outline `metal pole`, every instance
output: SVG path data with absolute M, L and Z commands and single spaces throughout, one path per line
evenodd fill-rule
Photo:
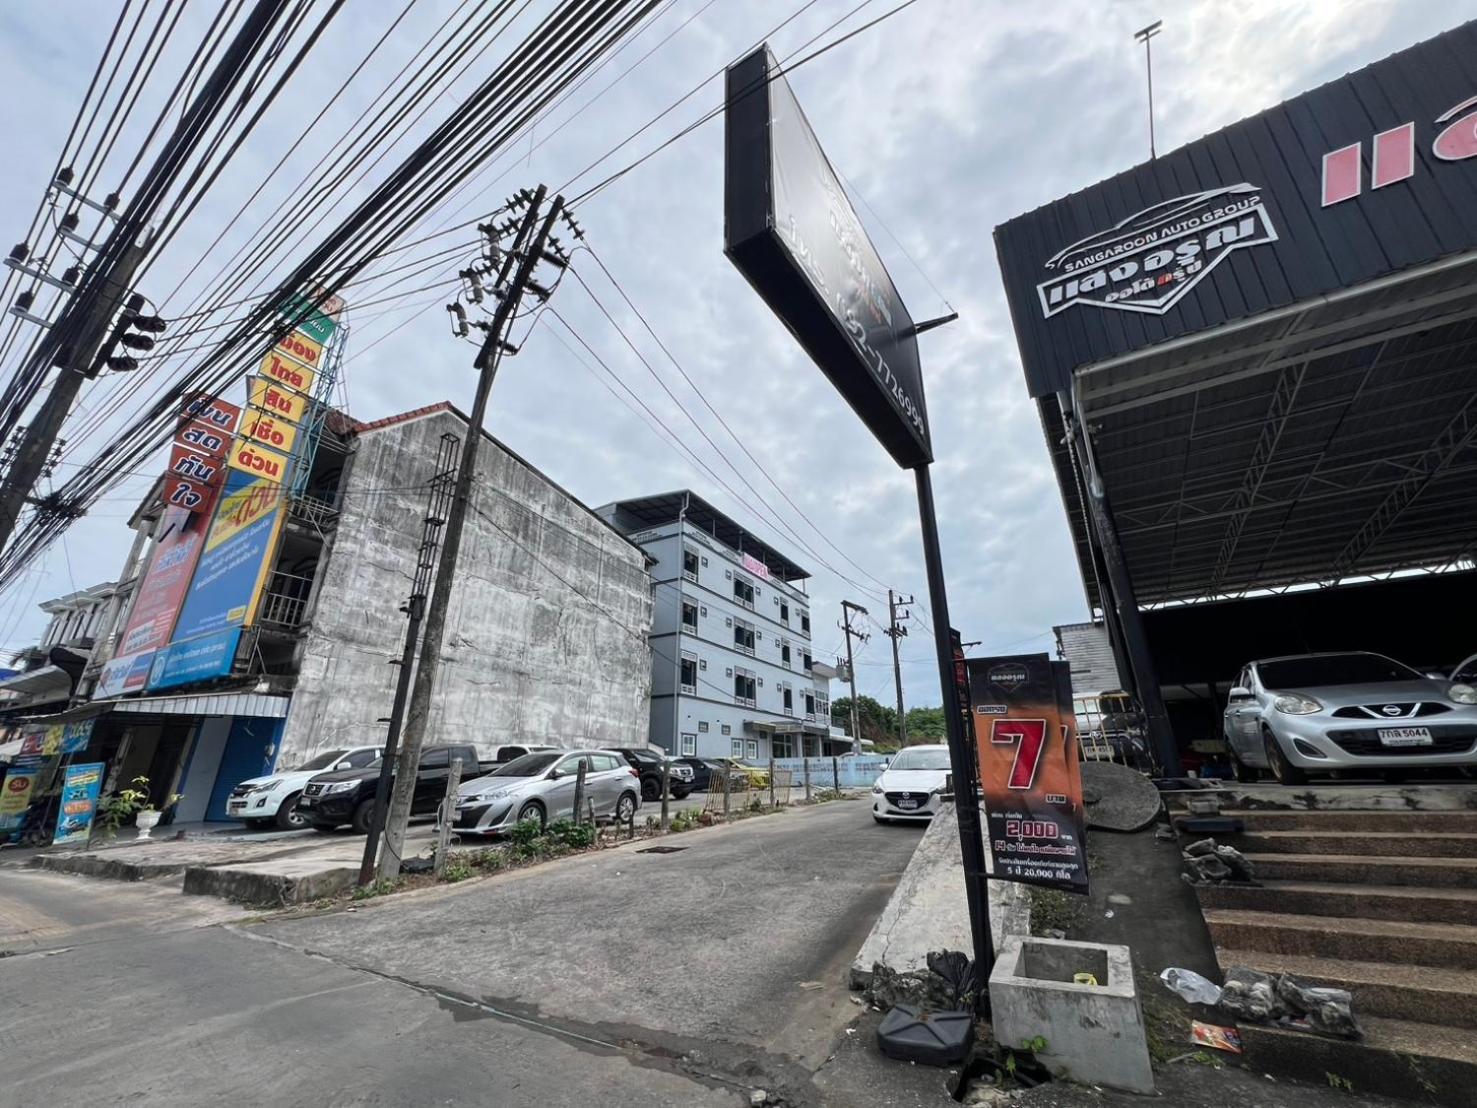
M 953 648 L 950 638 L 950 621 L 929 466 L 925 464 L 915 469 L 921 528 L 935 642 L 955 797 L 977 982 L 986 982 L 995 957 L 988 910 L 987 872 L 980 818 L 980 804 L 974 769 L 974 753 L 965 732 L 962 710 L 955 681 Z
M 1156 157 L 1153 101 L 1152 62 L 1151 39 L 1159 33 L 1162 26 L 1162 21 L 1157 21 L 1135 33 L 1135 40 L 1144 42 L 1146 52 L 1146 66 L 1148 89 L 1149 132 L 1151 151 L 1151 161 Z
M 500 301 L 474 363 L 479 378 L 443 540 L 443 546 L 427 611 L 424 639 L 408 706 L 400 771 L 396 775 L 385 831 L 385 847 L 378 864 L 381 877 L 394 877 L 398 870 L 400 851 L 409 817 L 418 767 L 437 675 L 451 597 L 482 437 L 488 401 L 502 354 L 505 333 L 562 208 L 562 197 L 556 197 L 536 234 L 534 230 L 547 189 L 540 185 L 528 202 L 528 209 L 504 265 L 504 275 L 516 257 L 519 270 Z

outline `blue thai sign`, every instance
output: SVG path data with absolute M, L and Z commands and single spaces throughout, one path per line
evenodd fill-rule
M 53 845 L 77 842 L 84 842 L 89 838 L 96 811 L 105 768 L 105 763 L 88 763 L 67 766 L 60 796 L 60 808 L 53 841 Z
M 270 567 L 282 523 L 284 485 L 233 470 L 228 475 L 172 637 L 175 644 L 230 627 L 238 627 L 251 622 Z
M 65 755 L 75 754 L 85 751 L 90 742 L 94 722 L 91 718 L 82 721 L 66 724 L 63 729 L 58 753 Z
M 157 652 L 154 657 L 148 684 L 150 690 L 161 689 L 224 676 L 231 672 L 241 632 L 239 627 L 231 627 L 224 630 L 185 641 L 174 642 Z

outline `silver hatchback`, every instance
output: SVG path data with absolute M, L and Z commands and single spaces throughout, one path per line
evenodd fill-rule
M 1224 713 L 1224 733 L 1241 781 L 1256 780 L 1259 770 L 1268 770 L 1280 784 L 1305 784 L 1309 773 L 1369 770 L 1390 774 L 1414 768 L 1471 767 L 1477 764 L 1477 688 L 1464 682 L 1422 674 L 1387 657 L 1365 651 L 1279 657 L 1250 663 L 1238 674 Z

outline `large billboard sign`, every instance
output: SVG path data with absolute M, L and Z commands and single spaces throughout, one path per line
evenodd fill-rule
M 228 627 L 223 630 L 189 639 L 174 642 L 154 655 L 148 681 L 148 689 L 157 690 L 227 676 L 232 672 L 241 635 L 241 627 Z
M 1088 878 L 1078 739 L 1066 663 L 1056 663 L 1045 653 L 967 660 L 970 699 L 986 819 L 986 838 L 993 862 L 992 877 L 1086 893 Z
M 997 253 L 1029 389 L 1037 399 L 1070 387 L 1073 373 L 1165 342 L 1308 302 L 1397 274 L 1418 271 L 1477 249 L 1477 76 L 1465 60 L 1477 55 L 1477 22 L 1464 24 L 1171 152 L 1006 222 L 995 230 Z
M 914 322 L 766 44 L 728 68 L 725 114 L 725 252 L 900 466 L 913 467 L 933 460 Z
M 229 474 L 172 637 L 176 642 L 251 622 L 276 545 L 284 512 L 284 487 L 278 482 L 236 471 Z

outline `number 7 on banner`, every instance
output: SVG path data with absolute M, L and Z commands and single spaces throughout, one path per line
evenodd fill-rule
M 1046 719 L 1021 720 L 998 719 L 992 721 L 991 743 L 997 745 L 1016 745 L 1017 749 L 1007 782 L 1008 788 L 1018 790 L 1026 790 L 1031 787 L 1044 751 L 1046 732 Z

